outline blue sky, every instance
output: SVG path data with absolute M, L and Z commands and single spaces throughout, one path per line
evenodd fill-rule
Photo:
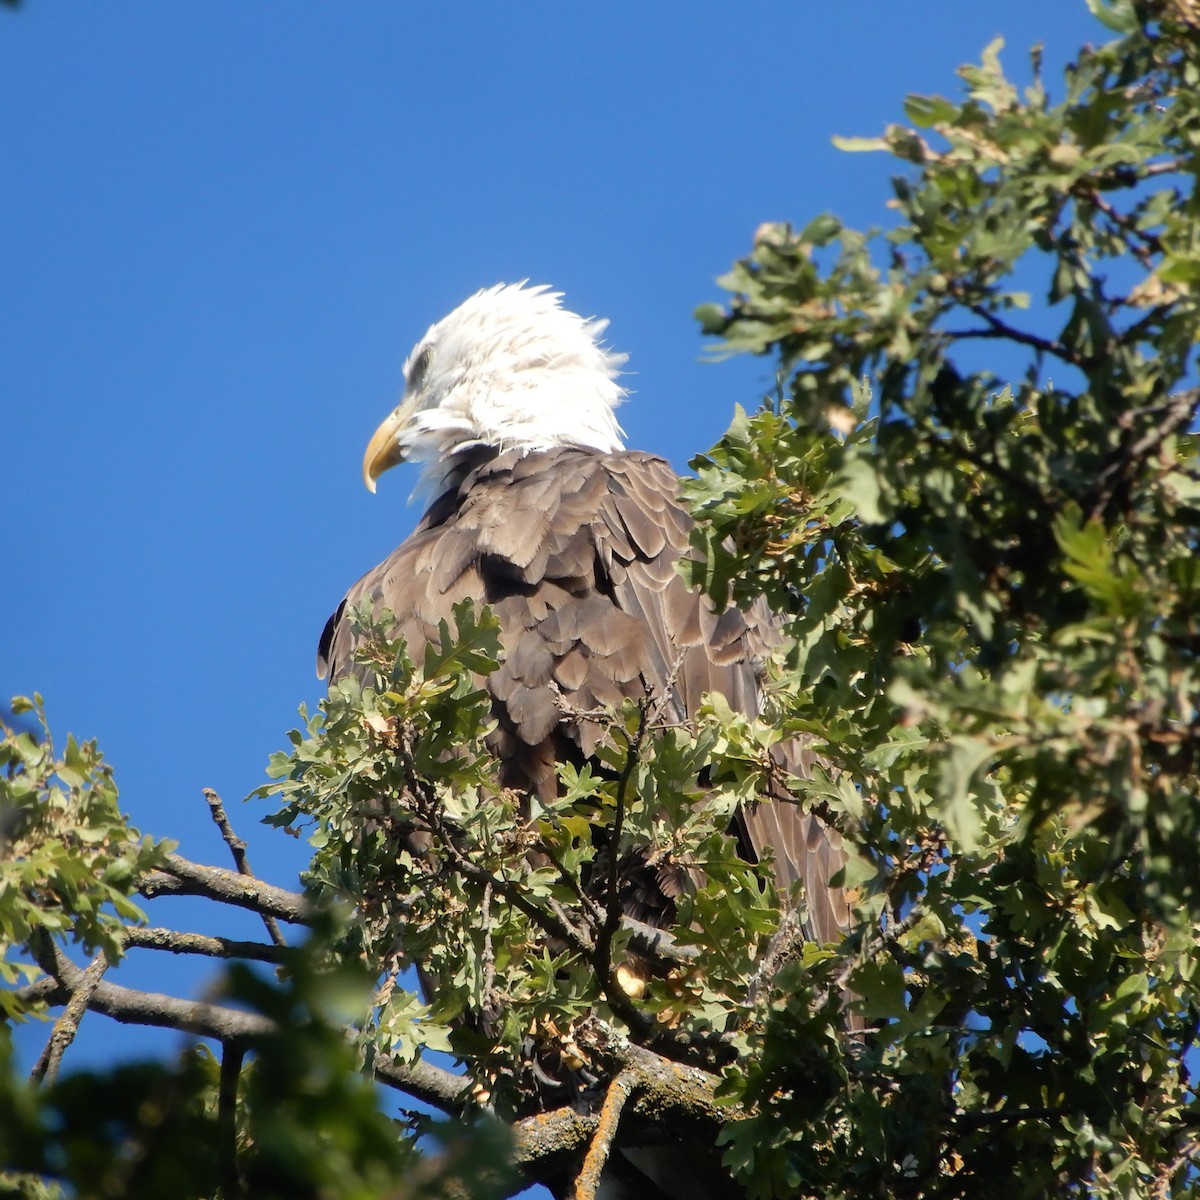
M 0 586 L 0 696 L 42 691 L 55 732 L 97 738 L 115 769 L 125 806 L 144 831 L 176 839 L 189 857 L 227 864 L 199 789 L 220 791 L 261 875 L 292 885 L 303 851 L 240 804 L 295 721 L 296 705 L 322 695 L 313 671 L 316 636 L 348 585 L 393 548 L 420 516 L 406 501 L 414 476 L 388 475 L 374 498 L 363 489 L 358 468 L 367 438 L 397 400 L 402 358 L 427 326 L 480 286 L 525 278 L 555 285 L 577 311 L 611 318 L 610 343 L 629 354 L 631 399 L 621 415 L 632 446 L 664 453 L 679 468 L 722 433 L 736 403 L 752 406 L 774 380 L 768 361 L 706 362 L 692 309 L 721 295 L 714 283 L 765 220 L 803 221 L 828 209 L 861 226 L 885 223 L 889 158 L 836 152 L 831 135 L 874 134 L 898 118 L 907 91 L 958 93 L 954 68 L 1003 34 L 1009 71 L 1026 79 L 1029 45 L 1043 41 L 1051 81 L 1082 42 L 1108 38 L 1080 0 L 892 0 L 577 4 L 233 3 L 26 4 L 0 18 L 0 396 L 6 555 Z M 195 987 L 183 967 L 158 963 L 157 988 Z M 130 1044 L 108 1026 L 82 1058 Z M 155 922 L 189 921 L 197 910 L 180 904 L 156 911 Z

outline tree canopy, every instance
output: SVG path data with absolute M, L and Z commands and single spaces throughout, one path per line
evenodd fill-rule
M 30 1081 L 16 1076 L 8 1030 L 0 1038 L 0 1186 L 23 1196 L 506 1196 L 538 1181 L 590 1197 L 615 1144 L 690 1146 L 728 1196 L 1179 1196 L 1196 1194 L 1200 1121 L 1193 1078 L 1198 1027 L 1200 587 L 1196 348 L 1200 340 L 1200 12 L 1193 0 L 1089 0 L 1112 41 L 1082 50 L 1062 80 L 1014 87 L 993 44 L 963 76 L 957 97 L 909 96 L 903 124 L 841 146 L 893 156 L 891 215 L 880 231 L 855 231 L 828 213 L 796 226 L 764 225 L 698 317 L 718 352 L 767 354 L 778 363 L 778 390 L 696 462 L 687 488 L 704 554 L 694 578 L 723 604 L 766 595 L 789 633 L 764 718 L 749 722 L 713 698 L 694 729 L 663 728 L 651 699 L 608 714 L 601 770 L 562 768 L 562 796 L 529 818 L 498 784 L 482 740 L 489 709 L 479 682 L 502 653 L 493 616 L 464 604 L 419 664 L 365 613 L 360 615 L 374 687 L 343 679 L 291 737 L 253 799 L 271 824 L 309 837 L 314 858 L 299 890 L 254 878 L 220 799 L 208 800 L 234 857 L 234 870 L 197 864 L 128 826 L 100 750 L 71 738 L 57 751 L 37 699 L 15 701 L 0 744 L 0 1004 L 8 1024 L 50 1013 L 47 1045 Z M 743 862 L 727 832 L 733 810 L 777 785 L 770 746 L 799 735 L 819 749 L 824 766 L 787 786 L 845 837 L 859 921 L 843 945 L 807 944 L 761 868 Z M 667 933 L 622 918 L 615 892 L 585 885 L 613 845 L 703 866 L 704 876 Z M 65 1053 L 87 1011 L 198 1035 L 181 1058 L 71 1072 Z M 109 978 L 126 954 L 155 950 L 228 959 L 220 990 L 199 1000 L 124 987 Z M 181 892 L 259 914 L 261 941 L 149 927 L 141 902 Z M 644 989 L 620 977 L 630 950 L 656 964 Z M 414 857 L 401 835 L 418 826 L 434 854 Z M 380 1103 L 378 1084 L 400 1090 L 402 1108 Z M 435 987 L 409 990 L 414 964 Z

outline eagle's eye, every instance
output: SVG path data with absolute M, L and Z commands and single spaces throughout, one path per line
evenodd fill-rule
M 419 389 L 423 384 L 432 356 L 432 347 L 426 344 L 420 350 L 409 368 L 407 380 L 407 385 L 410 390 Z

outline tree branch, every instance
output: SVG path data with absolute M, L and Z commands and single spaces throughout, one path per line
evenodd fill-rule
M 226 869 L 194 863 L 176 854 L 166 855 L 164 869 L 145 876 L 139 883 L 138 893 L 148 899 L 169 894 L 195 895 L 269 915 L 291 923 L 306 924 L 311 921 L 313 910 L 311 901 L 301 893 L 292 892 Z
M 596 1200 L 601 1184 L 605 1166 L 608 1160 L 623 1110 L 637 1082 L 634 1072 L 623 1070 L 609 1085 L 597 1119 L 595 1132 L 582 1165 L 575 1179 L 571 1193 L 571 1200 Z
M 282 961 L 284 948 L 266 944 L 159 928 L 131 927 L 124 929 L 123 938 L 126 947 L 168 951 L 175 954 L 192 954 L 223 958 L 234 958 L 273 963 Z
M 146 992 L 106 982 L 98 982 L 88 1001 L 88 1008 L 108 1016 L 121 1023 L 171 1028 L 227 1043 L 265 1035 L 274 1029 L 274 1023 L 264 1017 L 206 1002 L 185 1000 L 161 993 Z M 72 994 L 79 988 L 84 974 L 52 943 L 37 953 L 38 963 L 50 977 L 18 990 L 17 994 L 22 1001 L 39 1000 L 52 1005 L 68 1003 Z
M 746 1002 L 752 1006 L 758 1003 L 764 988 L 769 986 L 782 967 L 795 956 L 798 948 L 802 948 L 805 937 L 806 912 L 802 906 L 798 905 L 787 910 L 761 958 L 747 987 Z
M 609 1090 L 596 1112 L 583 1112 L 571 1105 L 516 1121 L 513 1165 L 532 1183 L 561 1172 L 598 1137 L 608 1104 L 610 1123 L 617 1115 L 630 1125 L 630 1141 L 639 1144 L 669 1143 L 686 1134 L 711 1143 L 725 1126 L 746 1116 L 741 1105 L 720 1103 L 715 1099 L 719 1076 L 677 1062 L 633 1043 L 596 1017 L 581 1023 L 575 1030 L 575 1042 L 597 1064 L 606 1068 L 613 1079 L 624 1079 L 620 1112 L 615 1111 L 619 1099 Z
M 638 721 L 636 731 L 627 739 L 626 758 L 617 781 L 607 876 L 605 901 L 606 915 L 597 940 L 594 962 L 598 973 L 605 986 L 612 980 L 620 987 L 614 976 L 611 951 L 613 938 L 621 923 L 622 910 L 619 882 L 621 851 L 620 843 L 623 830 L 628 786 L 634 770 L 639 760 L 647 713 L 646 702 L 642 701 L 638 708 Z
M 639 953 L 674 965 L 685 966 L 693 964 L 700 958 L 701 952 L 698 947 L 680 944 L 670 932 L 623 914 L 620 925 L 630 933 L 629 945 Z
M 174 1029 L 227 1044 L 248 1041 L 270 1035 L 278 1028 L 274 1022 L 263 1016 L 206 1002 L 190 1001 L 164 994 L 148 992 L 100 981 L 88 1000 L 88 1008 L 122 1023 Z M 382 1083 L 404 1091 L 422 1101 L 452 1115 L 460 1111 L 472 1092 L 470 1079 L 421 1061 L 409 1065 L 380 1059 L 375 1062 L 375 1077 Z M 22 1003 L 40 1002 L 54 1006 L 68 1003 L 85 973 L 54 947 L 42 969 L 53 966 L 47 977 L 14 992 Z
M 1200 388 L 1192 388 L 1169 396 L 1163 403 L 1127 413 L 1128 428 L 1132 429 L 1134 421 L 1141 419 L 1149 421 L 1149 427 L 1135 440 L 1119 447 L 1112 454 L 1108 463 L 1099 471 L 1093 490 L 1094 500 L 1089 512 L 1091 518 L 1102 519 L 1107 508 L 1132 470 L 1160 447 L 1166 439 L 1189 424 L 1200 401 Z
M 422 1060 L 407 1064 L 389 1060 L 377 1059 L 374 1065 L 374 1077 L 381 1083 L 406 1093 L 448 1114 L 455 1115 L 461 1112 L 472 1096 L 474 1085 L 470 1078 L 435 1066 Z

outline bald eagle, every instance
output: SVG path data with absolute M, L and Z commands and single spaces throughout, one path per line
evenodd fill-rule
M 677 570 L 690 548 L 691 517 L 680 504 L 678 478 L 663 458 L 625 448 L 614 411 L 626 394 L 616 381 L 625 358 L 601 344 L 607 321 L 583 318 L 563 308 L 560 293 L 519 284 L 482 289 L 429 329 L 404 363 L 404 399 L 371 436 L 363 462 L 363 480 L 373 493 L 380 474 L 404 460 L 419 462 L 429 506 L 414 532 L 391 555 L 353 585 L 323 630 L 317 668 L 333 680 L 355 669 L 349 609 L 364 602 L 392 611 L 414 657 L 438 637 L 439 624 L 464 597 L 492 606 L 500 622 L 504 659 L 487 680 L 496 726 L 489 739 L 502 785 L 544 798 L 560 787 L 556 763 L 588 761 L 604 731 L 587 713 L 652 694 L 666 705 L 666 720 L 683 724 L 692 719 L 706 692 L 720 693 L 735 711 L 754 716 L 759 710 L 765 655 L 779 636 L 764 604 L 718 612 Z M 845 861 L 837 833 L 793 803 L 763 803 L 739 812 L 734 831 L 747 858 L 754 861 L 771 849 L 773 876 L 784 899 L 801 883 L 809 911 L 807 935 L 818 942 L 839 941 L 850 919 L 845 895 L 830 883 Z M 673 908 L 670 882 L 659 880 L 634 916 L 666 923 Z M 804 774 L 807 752 L 793 745 L 784 749 L 788 769 Z

